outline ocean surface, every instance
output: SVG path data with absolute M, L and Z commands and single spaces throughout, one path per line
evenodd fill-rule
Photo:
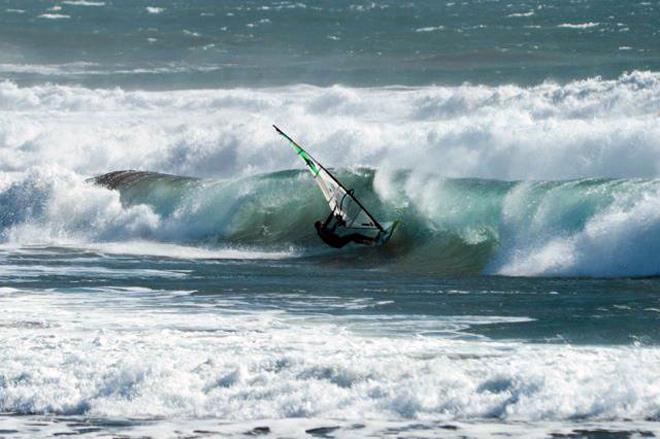
M 269 437 L 624 438 L 660 437 L 660 1 L 593 0 L 557 1 L 248 1 L 0 0 L 0 438 L 69 436 L 139 438 Z M 271 124 L 287 132 L 352 189 L 381 222 L 402 220 L 391 242 L 380 248 L 329 249 L 316 237 L 313 222 L 327 215 L 327 208 L 308 171 Z

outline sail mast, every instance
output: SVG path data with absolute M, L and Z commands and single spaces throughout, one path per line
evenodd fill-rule
M 383 232 L 385 231 L 381 225 L 352 193 L 352 191 L 347 189 L 341 182 L 306 151 L 295 141 L 275 125 L 273 125 L 274 129 L 291 143 L 296 151 L 307 164 L 314 176 L 316 178 L 322 169 L 345 193 L 347 197 L 348 195 L 366 215 L 372 222 L 376 228 Z

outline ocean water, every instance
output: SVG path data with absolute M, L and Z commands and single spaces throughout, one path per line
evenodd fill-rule
M 660 4 L 650 1 L 260 1 L 0 0 L 0 437 L 20 438 L 83 434 L 89 437 L 267 437 L 628 438 L 660 436 Z M 403 221 L 392 240 L 382 248 L 329 249 L 316 237 L 312 222 L 327 215 L 327 208 L 304 165 L 272 127 L 273 122 L 296 139 L 352 189 L 380 221 Z
M 458 85 L 466 81 L 484 84 L 533 84 L 549 79 L 565 81 L 593 76 L 616 78 L 624 71 L 660 69 L 659 29 L 660 11 L 657 1 L 577 0 L 530 0 L 506 2 L 499 0 L 449 1 L 360 1 L 356 0 L 316 1 L 198 0 L 194 2 L 105 0 L 75 0 L 52 2 L 29 0 L 3 0 L 0 36 L 0 72 L 29 85 L 51 79 L 61 83 L 138 88 L 201 88 L 235 86 L 253 87 L 304 83 L 328 86 L 338 83 L 363 86 L 449 84 Z

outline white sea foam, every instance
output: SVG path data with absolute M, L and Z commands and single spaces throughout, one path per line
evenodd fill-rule
M 0 287 L 0 296 L 5 296 L 14 294 L 19 292 L 22 290 L 15 289 L 17 288 L 7 287 Z
M 110 242 L 86 244 L 78 244 L 77 247 L 110 254 L 129 254 L 144 255 L 168 257 L 182 259 L 280 259 L 295 256 L 296 252 L 269 252 L 239 248 L 210 249 L 210 248 L 186 246 L 168 243 L 164 243 L 151 241 L 122 241 L 120 242 Z
M 202 35 L 197 32 L 191 31 L 184 29 L 183 32 L 186 35 L 195 37 L 199 37 Z
M 77 176 L 68 171 L 51 167 L 49 168 L 34 168 L 8 186 L 0 195 L 4 212 L 0 222 L 4 226 L 0 233 L 0 237 L 12 242 L 46 243 L 90 238 L 105 239 L 118 236 L 129 237 L 149 237 L 151 233 L 159 227 L 160 218 L 144 205 L 126 208 L 122 206 L 117 193 L 87 184 Z
M 578 29 L 586 29 L 595 27 L 599 26 L 600 23 L 594 22 L 587 22 L 585 23 L 564 23 L 557 26 L 557 27 L 561 28 Z
M 190 72 L 209 72 L 222 69 L 223 65 L 193 65 L 185 63 L 174 63 L 165 67 L 141 68 L 127 69 L 124 66 L 118 65 L 114 69 L 111 67 L 101 67 L 99 64 L 90 62 L 72 62 L 74 63 L 56 64 L 32 64 L 0 63 L 0 72 L 13 73 L 32 73 L 41 75 L 72 76 L 83 75 L 94 76 L 128 75 L 137 74 L 156 74 Z M 157 38 L 147 38 L 147 40 L 153 39 L 157 41 Z
M 76 6 L 105 6 L 105 2 L 101 1 L 76 0 L 67 0 L 62 2 L 64 4 Z
M 149 269 L 114 269 L 101 266 L 76 266 L 68 265 L 63 267 L 59 267 L 33 264 L 28 266 L 18 265 L 2 264 L 0 267 L 0 278 L 6 281 L 10 280 L 15 281 L 19 279 L 32 278 L 38 278 L 46 275 L 55 276 L 72 276 L 78 278 L 94 278 L 121 279 L 129 276 L 142 279 L 155 278 L 186 278 L 186 273 L 178 271 L 174 271 Z
M 444 26 L 431 26 L 427 27 L 424 27 L 415 29 L 416 32 L 431 32 L 440 30 L 444 30 Z
M 660 371 L 652 366 L 660 361 L 660 350 L 653 348 L 605 347 L 578 347 L 454 340 L 423 335 L 407 337 L 405 344 L 381 331 L 364 331 L 328 317 L 261 311 L 252 313 L 233 310 L 230 303 L 222 302 L 211 308 L 186 301 L 190 313 L 181 312 L 181 296 L 164 297 L 159 291 L 126 288 L 120 295 L 115 291 L 51 291 L 5 296 L 1 294 L 0 375 L 4 377 L 0 410 L 5 412 L 66 414 L 116 418 L 162 417 L 173 418 L 220 418 L 242 424 L 267 419 L 334 419 L 342 425 L 360 421 L 372 426 L 382 421 L 399 427 L 410 422 L 450 422 L 489 419 L 505 422 L 558 421 L 576 419 L 613 421 L 626 419 L 641 420 L 658 415 Z M 437 330 L 467 325 L 447 319 L 433 322 Z M 388 330 L 390 318 L 371 317 L 375 327 Z
M 151 6 L 148 6 L 144 9 L 150 14 L 159 14 L 163 12 L 164 10 L 164 8 Z
M 0 63 L 0 71 L 8 73 L 34 73 L 44 75 L 71 74 L 76 75 L 84 73 L 87 74 L 94 74 L 99 64 L 87 62 L 72 62 L 74 63 L 56 64 L 31 64 L 23 63 L 19 64 L 13 63 Z
M 592 216 L 580 230 L 573 233 L 560 232 L 553 225 L 552 216 L 557 214 L 547 209 L 539 209 L 532 221 L 532 227 L 515 224 L 510 227 L 523 227 L 529 235 L 515 240 L 515 245 L 500 255 L 505 262 L 494 269 L 498 272 L 509 275 L 591 275 L 625 276 L 630 274 L 643 275 L 658 275 L 657 238 L 660 233 L 660 194 L 657 189 L 650 189 L 638 197 L 621 196 L 610 206 Z
M 513 13 L 506 16 L 512 18 L 525 17 L 529 17 L 534 15 L 536 13 L 532 10 L 527 12 L 521 13 Z
M 45 13 L 38 16 L 39 18 L 52 19 L 71 19 L 70 15 L 65 14 L 49 13 Z

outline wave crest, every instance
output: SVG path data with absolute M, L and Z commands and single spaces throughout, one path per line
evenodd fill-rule
M 274 121 L 311 148 L 322 162 L 338 167 L 404 168 L 453 177 L 475 177 L 497 179 L 560 179 L 594 177 L 653 177 L 659 175 L 660 163 L 656 159 L 660 144 L 660 74 L 653 72 L 631 72 L 613 81 L 594 78 L 562 84 L 548 82 L 528 88 L 513 85 L 493 86 L 356 88 L 337 86 L 325 88 L 301 85 L 278 88 L 195 90 L 149 92 L 47 85 L 21 88 L 10 82 L 0 82 L 0 141 L 7 153 L 0 156 L 0 171 L 22 171 L 33 166 L 56 164 L 84 175 L 96 175 L 111 169 L 146 169 L 182 175 L 206 177 L 232 177 L 295 168 L 297 160 L 269 127 Z

